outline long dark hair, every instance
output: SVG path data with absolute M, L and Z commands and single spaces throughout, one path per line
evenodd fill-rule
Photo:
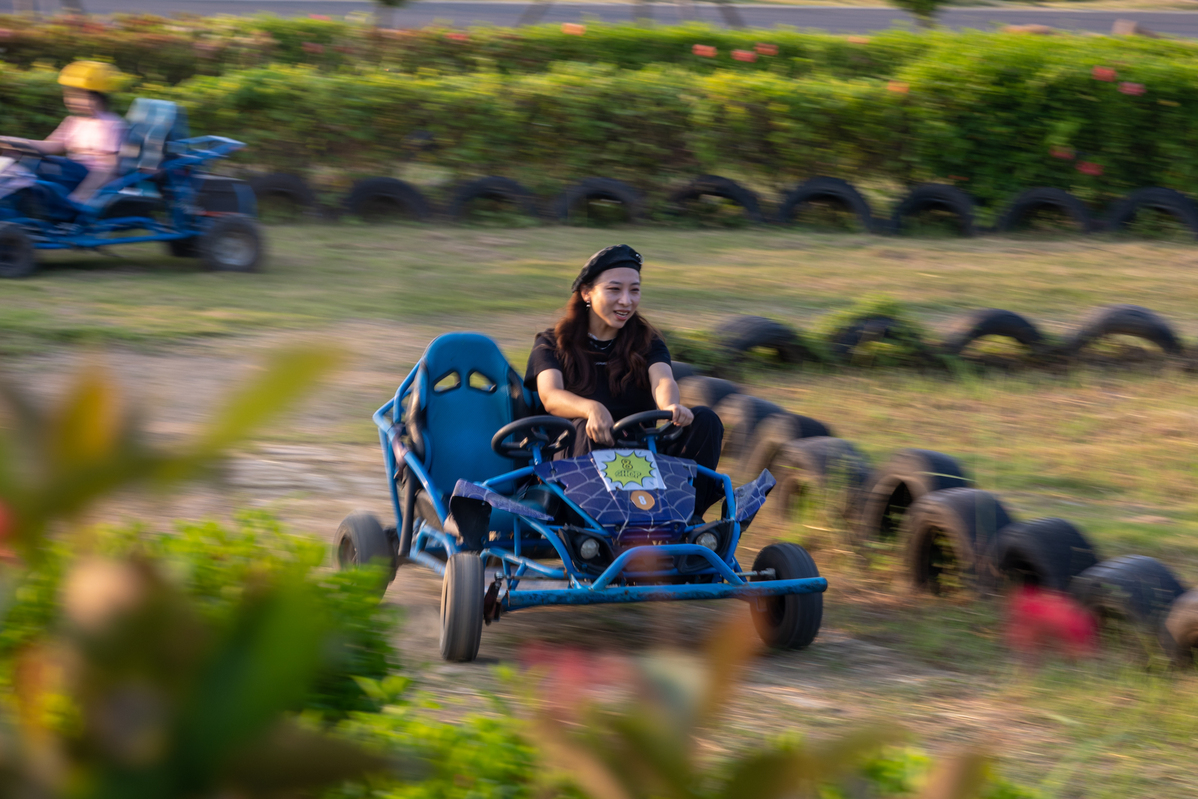
M 583 299 L 580 291 L 575 291 L 567 303 L 563 316 L 555 325 L 556 354 L 563 367 L 564 389 L 583 396 L 591 394 L 596 389 L 594 370 L 590 369 L 584 353 L 588 346 L 589 318 L 590 310 Z M 607 367 L 610 391 L 613 396 L 623 395 L 634 384 L 645 389 L 649 388 L 647 369 L 647 355 L 653 340 L 662 335 L 636 311 L 617 333 L 612 351 L 607 360 Z

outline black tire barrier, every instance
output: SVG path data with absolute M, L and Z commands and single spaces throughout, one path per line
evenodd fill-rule
M 1000 574 L 1017 583 L 1067 593 L 1074 578 L 1099 562 L 1095 548 L 1075 526 L 1060 518 L 1043 518 L 1030 521 L 1011 524 L 999 532 L 994 551 L 993 565 Z
M 756 316 L 735 316 L 721 322 L 714 332 L 714 338 L 719 346 L 733 353 L 743 353 L 756 348 L 772 349 L 781 363 L 799 364 L 810 354 L 795 330 L 787 325 L 768 318 Z
M 1175 190 L 1158 187 L 1140 188 L 1114 204 L 1107 220 L 1107 228 L 1113 230 L 1124 230 L 1135 218 L 1139 211 L 1146 208 L 1169 213 L 1198 237 L 1198 205 L 1187 196 Z
M 788 413 L 785 409 L 775 404 L 751 395 L 735 393 L 729 395 L 712 408 L 723 423 L 724 433 L 721 457 L 732 458 L 740 458 L 748 453 L 757 426 L 768 417 Z
M 897 536 L 903 517 L 913 503 L 928 493 L 957 488 L 969 487 L 972 483 L 958 462 L 950 456 L 939 452 L 921 449 L 904 449 L 896 453 L 871 475 L 869 488 L 861 493 L 861 498 L 852 535 L 858 543 L 876 540 L 892 539 Z
M 739 392 L 739 387 L 730 381 L 708 376 L 697 375 L 679 380 L 680 402 L 686 407 L 705 406 L 714 409 L 726 396 Z
M 770 468 L 779 449 L 783 446 L 795 440 L 816 437 L 829 437 L 833 435 L 832 431 L 820 421 L 806 416 L 788 412 L 781 414 L 775 414 L 761 421 L 754 432 L 752 440 L 746 453 L 742 459 L 744 466 L 741 473 L 745 480 L 755 479 L 762 469 Z
M 671 364 L 672 371 L 675 381 L 680 381 L 686 378 L 698 375 L 696 368 L 690 364 L 680 361 L 672 361 Z
M 962 236 L 972 236 L 976 234 L 974 222 L 974 202 L 969 194 L 953 186 L 938 184 L 924 184 L 914 187 L 895 208 L 890 221 L 891 232 L 896 235 L 902 232 L 904 218 L 923 211 L 937 209 L 947 211 L 956 216 L 958 229 Z
M 850 441 L 829 436 L 817 436 L 792 440 L 779 447 L 769 465 L 770 471 L 778 482 L 769 499 L 780 522 L 793 521 L 794 507 L 797 502 L 817 501 L 822 498 L 826 507 L 831 502 L 829 510 L 841 520 L 847 523 L 869 478 L 869 462 Z
M 317 204 L 316 196 L 306 181 L 300 176 L 289 173 L 272 173 L 254 177 L 248 180 L 249 185 L 260 205 L 264 200 L 281 199 L 294 205 L 299 212 L 310 212 Z
M 1166 617 L 1175 600 L 1185 593 L 1185 589 L 1169 569 L 1157 559 L 1140 555 L 1131 555 L 1105 561 L 1090 568 L 1073 579 L 1071 592 L 1077 601 L 1092 612 L 1102 623 L 1113 617 L 1127 620 L 1140 634 L 1156 639 L 1166 651 L 1171 651 L 1173 642 L 1165 628 Z
M 996 225 L 996 230 L 1000 232 L 1011 232 L 1028 216 L 1038 210 L 1046 207 L 1060 210 L 1068 216 L 1081 233 L 1091 233 L 1095 228 L 1095 224 L 1086 206 L 1076 197 L 1063 189 L 1048 187 L 1037 187 L 1022 192 L 1005 209 Z
M 1170 653 L 1175 664 L 1180 668 L 1193 669 L 1198 663 L 1198 591 L 1192 590 L 1174 600 L 1165 621 L 1165 631 L 1168 636 L 1167 643 L 1171 644 Z
M 1022 316 L 1010 311 L 998 309 L 979 309 L 968 313 L 958 318 L 953 324 L 943 346 L 945 354 L 958 355 L 973 341 L 988 336 L 996 336 L 1013 339 L 1028 349 L 1032 355 L 1043 354 L 1045 342 L 1044 336 L 1034 324 Z
M 828 343 L 828 351 L 832 360 L 843 365 L 851 365 L 858 361 L 859 348 L 867 344 L 878 341 L 904 345 L 913 361 L 912 365 L 922 366 L 933 363 L 933 350 L 924 341 L 907 337 L 904 333 L 904 325 L 899 321 L 886 315 L 870 315 L 853 320 L 833 332 Z
M 1013 522 L 996 494 L 972 488 L 953 488 L 926 494 L 913 503 L 906 513 L 900 533 L 900 545 L 910 582 L 917 589 L 938 594 L 946 592 L 945 575 L 953 571 L 962 585 L 978 593 L 984 593 L 996 587 L 996 575 L 992 566 L 992 551 L 999 532 Z
M 535 197 L 526 187 L 514 180 L 505 177 L 489 176 L 473 180 L 461 185 L 455 190 L 448 207 L 448 216 L 455 221 L 464 221 L 469 211 L 470 202 L 480 199 L 500 200 L 511 204 L 523 215 L 535 218 L 539 216 Z
M 431 214 L 431 208 L 425 196 L 414 186 L 404 181 L 387 177 L 376 177 L 359 180 L 355 183 L 345 202 L 345 208 L 347 212 L 368 221 L 382 221 L 404 216 L 419 221 L 427 221 Z
M 608 178 L 590 177 L 569 186 L 560 193 L 554 201 L 552 207 L 552 217 L 562 224 L 570 223 L 572 210 L 580 203 L 595 200 L 608 200 L 618 202 L 624 206 L 629 224 L 640 221 L 643 209 L 643 199 L 638 191 L 623 181 Z
M 1109 335 L 1123 335 L 1137 337 L 1155 344 L 1168 355 L 1182 356 L 1183 349 L 1179 339 L 1167 322 L 1154 312 L 1141 306 L 1123 304 L 1102 307 L 1091 312 L 1064 346 L 1069 355 L 1075 355 L 1092 342 Z
M 849 183 L 838 178 L 824 177 L 814 177 L 803 182 L 786 194 L 779 208 L 777 218 L 778 224 L 791 224 L 805 205 L 822 200 L 830 200 L 842 205 L 855 216 L 866 232 L 875 232 L 876 224 L 871 207 L 866 199 Z
M 756 193 L 733 180 L 716 175 L 704 175 L 693 180 L 685 186 L 670 195 L 669 202 L 672 212 L 682 214 L 687 202 L 706 196 L 715 196 L 734 202 L 743 209 L 745 217 L 754 224 L 764 224 L 765 220 L 760 208 L 760 203 Z

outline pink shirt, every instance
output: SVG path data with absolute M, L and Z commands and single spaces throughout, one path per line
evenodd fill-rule
M 97 117 L 68 116 L 46 140 L 63 143 L 67 157 L 84 165 L 91 171 L 116 169 L 120 150 L 124 140 L 126 125 L 122 118 L 109 112 L 103 112 Z

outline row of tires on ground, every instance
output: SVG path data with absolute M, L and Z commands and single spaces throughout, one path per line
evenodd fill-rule
M 1072 524 L 1056 517 L 1022 521 L 1013 518 L 997 495 L 978 488 L 955 459 L 938 451 L 903 449 L 875 468 L 851 442 L 837 437 L 825 424 L 741 391 L 728 380 L 694 374 L 686 364 L 675 364 L 683 404 L 711 406 L 725 425 L 723 462 L 739 464 L 738 476 L 745 480 L 767 467 L 778 481 L 768 505 L 784 522 L 817 505 L 848 533 L 852 547 L 863 554 L 876 543 L 896 544 L 907 578 L 916 589 L 940 594 L 960 589 L 986 595 L 1013 583 L 1070 593 L 1103 624 L 1121 623 L 1160 646 L 1176 664 L 1193 667 L 1198 653 L 1198 590 L 1187 590 L 1167 566 L 1153 558 L 1136 554 L 1102 561 L 1095 546 Z
M 480 200 L 502 201 L 526 216 L 569 223 L 584 204 L 597 200 L 620 204 L 629 223 L 643 220 L 647 206 L 644 195 L 629 184 L 612 178 L 590 177 L 570 185 L 546 203 L 520 183 L 507 177 L 487 176 L 458 185 L 443 208 L 439 210 L 425 194 L 411 184 L 388 176 L 359 179 L 333 213 L 345 212 L 365 218 L 399 215 L 425 222 L 440 214 L 458 222 L 466 219 L 474 202 Z M 875 233 L 901 233 L 910 217 L 929 211 L 946 212 L 962 235 L 973 235 L 983 229 L 976 224 L 975 202 L 967 192 L 946 184 L 922 184 L 911 189 L 894 207 L 889 217 L 877 217 L 866 198 L 851 184 L 838 178 L 816 177 L 803 182 L 784 195 L 770 213 L 756 192 L 729 178 L 706 174 L 668 193 L 668 210 L 683 215 L 690 203 L 705 197 L 721 198 L 739 206 L 747 222 L 789 224 L 807 207 L 819 202 L 834 205 L 849 213 L 864 230 Z M 1176 190 L 1154 187 L 1140 189 L 1115 202 L 1103 219 L 1095 218 L 1082 200 L 1059 188 L 1039 187 L 1023 191 L 1003 211 L 993 229 L 1002 232 L 1016 230 L 1037 213 L 1049 208 L 1061 214 L 1080 232 L 1124 229 L 1141 210 L 1150 209 L 1169 213 L 1198 236 L 1198 204 Z M 288 173 L 273 173 L 249 179 L 259 200 L 283 200 L 302 210 L 319 211 L 315 192 L 302 177 Z
M 932 364 L 936 355 L 961 356 L 967 353 L 971 345 L 983 339 L 1000 338 L 1017 342 L 1029 361 L 1048 364 L 1066 363 L 1078 357 L 1091 345 L 1113 336 L 1133 337 L 1154 345 L 1167 356 L 1190 361 L 1198 354 L 1185 346 L 1181 338 L 1167 321 L 1150 309 L 1128 304 L 1116 304 L 1097 308 L 1088 314 L 1074 331 L 1060 340 L 1050 339 L 1032 322 L 1018 313 L 1001 309 L 978 309 L 961 314 L 951 323 L 942 341 L 912 340 L 912 331 L 900 320 L 886 314 L 863 314 L 833 331 L 824 343 L 824 353 L 815 353 L 797 330 L 781 322 L 758 316 L 736 316 L 725 321 L 714 331 L 713 342 L 724 353 L 723 363 L 740 364 L 743 354 L 759 349 L 773 352 L 780 362 L 797 364 L 812 358 L 827 357 L 837 364 L 859 363 L 862 347 L 873 342 L 900 342 L 919 360 Z

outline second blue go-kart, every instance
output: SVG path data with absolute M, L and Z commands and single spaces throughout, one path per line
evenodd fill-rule
M 0 189 L 5 180 L 18 182 L 18 188 L 0 199 L 0 278 L 24 278 L 37 270 L 35 250 L 96 249 L 115 244 L 163 241 L 173 256 L 199 258 L 209 270 L 250 272 L 261 263 L 263 247 L 256 217 L 256 201 L 250 186 L 243 181 L 207 174 L 208 163 L 227 157 L 244 147 L 244 143 L 218 136 L 188 137 L 185 109 L 169 101 L 137 98 L 127 114 L 128 129 L 120 153 L 118 174 L 83 203 L 70 198 L 65 182 L 55 176 L 72 166 L 66 159 L 42 155 L 38 149 L 18 141 L 0 138 L 0 155 L 25 168 L 19 173 L 0 170 Z M 30 173 L 37 177 L 33 185 L 24 185 Z
M 552 457 L 572 450 L 576 430 L 569 420 L 546 415 L 492 340 L 477 333 L 451 333 L 436 338 L 390 400 L 372 416 L 378 427 L 396 523 L 386 528 L 370 513 L 354 513 L 342 522 L 334 543 L 341 569 L 381 561 L 392 579 L 401 563 L 420 564 L 442 574 L 441 655 L 448 661 L 471 661 L 477 656 L 483 627 L 507 612 L 535 606 L 732 598 L 746 600 L 760 637 L 770 646 L 788 650 L 808 646 L 818 633 L 826 584 L 809 555 L 796 544 L 778 543 L 765 547 L 746 571 L 735 557 L 740 538 L 776 482 L 768 471 L 735 490 L 729 478 L 686 459 L 659 454 L 657 444 L 681 434 L 666 411 L 651 411 L 624 418 L 614 425 L 617 446 L 578 457 Z M 696 519 L 694 479 L 702 474 L 721 482 L 725 492 L 719 520 Z

